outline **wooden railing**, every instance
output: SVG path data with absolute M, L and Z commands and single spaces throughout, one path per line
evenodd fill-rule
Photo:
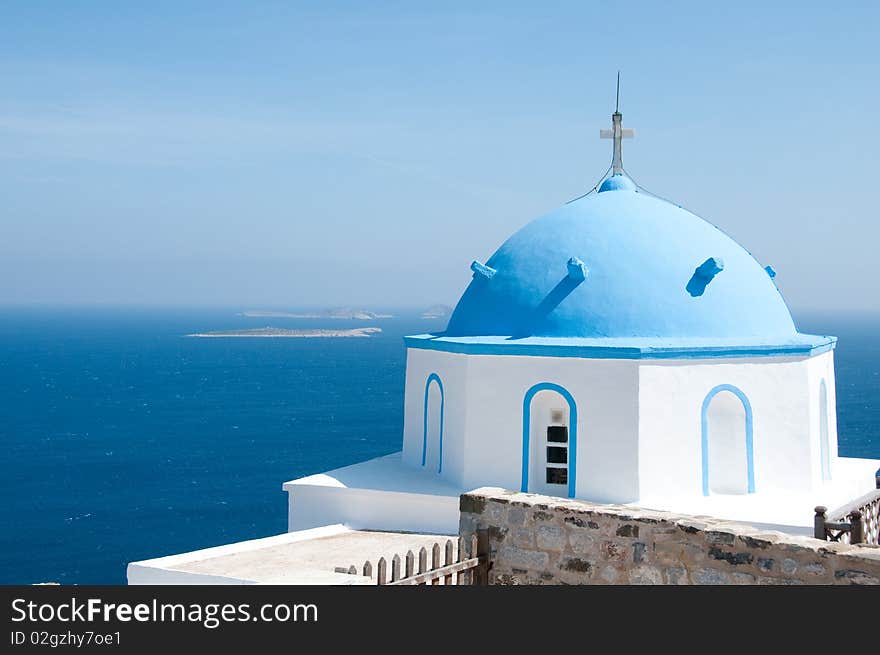
M 857 544 L 862 543 L 876 545 L 880 544 L 880 488 L 831 512 L 824 506 L 815 507 L 814 536 L 819 539 L 843 543 Z
M 489 554 L 488 549 L 488 534 L 483 530 L 467 539 L 459 537 L 457 550 L 452 540 L 447 540 L 443 549 L 443 560 L 441 564 L 441 547 L 439 543 L 434 543 L 431 550 L 431 564 L 428 568 L 428 550 L 423 546 L 418 553 L 418 566 L 416 570 L 416 555 L 410 549 L 403 558 L 395 553 L 391 559 L 391 573 L 388 577 L 388 563 L 385 557 L 380 558 L 375 566 L 367 560 L 361 569 L 353 565 L 347 568 L 338 566 L 335 571 L 372 578 L 375 570 L 375 584 L 388 586 L 395 585 L 488 585 Z

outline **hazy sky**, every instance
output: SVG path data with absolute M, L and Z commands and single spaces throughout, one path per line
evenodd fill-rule
M 878 3 L 722 3 L 498 2 L 303 3 L 283 2 L 7 2 L 0 7 L 0 302 L 231 304 L 246 306 L 453 304 L 470 279 L 469 262 L 487 258 L 514 229 L 591 188 L 610 162 L 610 143 L 598 139 L 598 129 L 610 126 L 616 70 L 622 70 L 621 110 L 638 137 L 625 143 L 625 167 L 639 183 L 716 223 L 778 272 L 777 281 L 793 308 L 880 309 L 880 273 L 876 270 L 880 225 L 876 195 L 880 153 Z

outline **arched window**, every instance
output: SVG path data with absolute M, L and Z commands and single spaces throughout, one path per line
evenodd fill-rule
M 830 451 L 829 437 L 828 430 L 828 407 L 827 386 L 824 378 L 820 381 L 819 402 L 819 412 L 820 422 L 819 426 L 820 446 L 820 459 L 822 480 L 825 481 L 831 480 Z
M 423 420 L 423 431 L 422 466 L 442 473 L 443 434 L 444 428 L 445 396 L 442 381 L 436 373 L 431 373 L 426 380 L 424 395 Z
M 575 401 L 569 392 L 561 386 L 550 383 L 541 383 L 529 388 L 523 399 L 522 474 L 521 490 L 525 492 L 540 493 L 551 495 L 574 497 L 576 492 L 577 414 Z
M 719 385 L 708 393 L 702 404 L 702 495 L 719 494 L 736 494 L 755 493 L 753 442 L 753 422 L 751 406 L 745 394 L 739 389 L 731 385 Z

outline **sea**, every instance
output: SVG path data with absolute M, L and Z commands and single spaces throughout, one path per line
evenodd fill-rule
M 285 481 L 398 451 L 402 438 L 405 353 L 402 336 L 443 329 L 446 320 L 423 319 L 413 310 L 390 310 L 395 318 L 368 320 L 244 317 L 240 308 L 34 307 L 0 307 L 0 585 L 57 582 L 64 584 L 123 584 L 128 562 L 285 532 L 288 500 L 280 485 Z M 880 458 L 880 316 L 840 315 L 796 315 L 800 331 L 839 336 L 836 362 L 839 444 L 844 456 Z M 378 326 L 383 331 L 367 338 L 188 338 L 187 333 L 266 327 L 330 329 Z

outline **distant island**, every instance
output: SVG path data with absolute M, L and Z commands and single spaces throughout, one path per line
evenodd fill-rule
M 257 338 L 329 338 L 352 337 L 369 337 L 373 334 L 381 332 L 381 328 L 375 327 L 366 327 L 337 330 L 317 329 L 309 330 L 266 327 L 253 329 L 233 330 L 188 334 L 187 337 L 208 338 L 242 337 Z
M 368 320 L 393 318 L 392 314 L 380 314 L 361 309 L 357 309 L 344 307 L 342 308 L 330 308 L 318 313 L 289 313 L 285 312 L 252 310 L 243 312 L 240 315 L 248 317 L 261 317 L 284 318 L 307 319 L 331 319 L 354 320 Z
M 446 305 L 438 304 L 437 305 L 433 305 L 420 314 L 422 319 L 437 319 L 446 318 L 450 316 L 454 308 Z

